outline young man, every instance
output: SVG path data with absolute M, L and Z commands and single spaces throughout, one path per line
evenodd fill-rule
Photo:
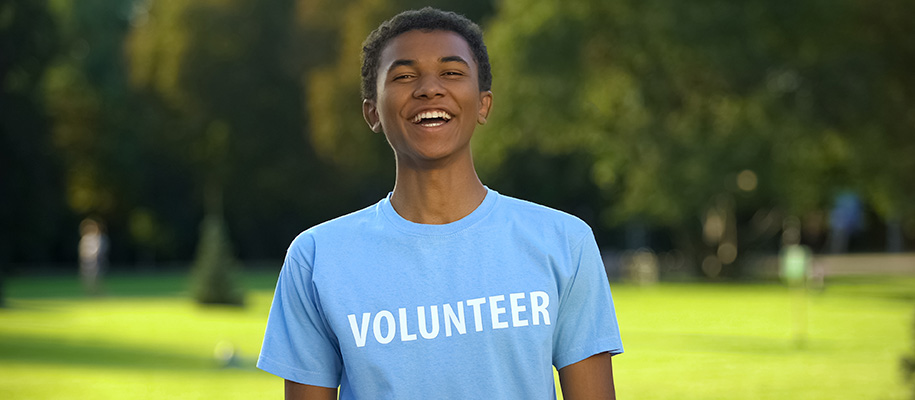
M 286 399 L 335 399 L 338 384 L 340 399 L 550 399 L 555 397 L 552 367 L 558 368 L 565 399 L 613 399 L 611 355 L 623 352 L 607 278 L 590 228 L 574 216 L 505 196 L 485 187 L 475 173 L 469 142 L 477 124 L 484 124 L 492 106 L 491 79 L 488 57 L 479 26 L 456 14 L 428 8 L 402 13 L 381 25 L 366 39 L 363 56 L 363 113 L 371 130 L 385 135 L 396 156 L 396 178 L 393 193 L 373 206 L 313 227 L 299 235 L 290 246 L 275 292 L 258 367 L 286 379 Z

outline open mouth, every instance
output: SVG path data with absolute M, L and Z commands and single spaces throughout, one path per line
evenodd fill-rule
M 412 118 L 411 122 L 426 127 L 435 127 L 440 126 L 450 121 L 453 117 L 448 113 L 441 110 L 431 110 L 422 112 L 421 112 Z

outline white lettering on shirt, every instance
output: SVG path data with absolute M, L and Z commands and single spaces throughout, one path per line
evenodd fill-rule
M 526 307 L 518 304 L 519 299 L 524 299 L 525 295 L 524 293 L 512 293 L 509 295 L 512 320 L 512 326 L 515 327 L 524 326 L 528 326 L 528 321 L 523 319 L 519 318 L 520 313 L 526 311 Z
M 498 295 L 496 296 L 490 296 L 489 299 L 490 309 L 490 313 L 492 324 L 493 329 L 501 329 L 509 327 L 508 322 L 503 322 L 499 320 L 499 316 L 505 313 L 505 308 L 499 307 L 497 302 L 504 301 L 504 295 Z
M 439 331 L 438 309 L 436 305 L 431 305 L 430 307 L 432 324 L 432 330 L 427 332 L 426 328 L 425 307 L 421 306 L 417 307 L 418 320 L 420 335 L 425 339 L 433 339 L 438 335 Z
M 371 314 L 369 313 L 363 313 L 362 318 L 362 326 L 360 330 L 357 325 L 355 314 L 348 315 L 349 322 L 356 342 L 357 347 L 361 347 L 365 346 L 366 341 L 369 322 Z
M 450 304 L 443 304 L 443 310 L 446 320 L 445 325 L 446 337 L 450 337 L 452 334 L 452 323 L 456 329 L 458 333 L 462 335 L 466 333 L 466 327 L 465 322 L 463 301 L 459 301 L 457 304 L 458 313 L 456 315 Z
M 406 310 L 405 308 L 398 308 L 399 317 L 401 334 L 401 341 L 409 341 L 416 340 L 417 338 L 416 334 L 410 334 L 408 331 L 407 321 Z
M 375 338 L 379 343 L 384 344 L 390 343 L 394 338 L 396 331 L 393 314 L 390 311 L 382 310 L 375 317 L 373 323 L 373 330 Z M 381 335 L 381 319 L 383 318 L 387 320 L 388 333 L 385 335 Z
M 492 330 L 510 328 L 518 328 L 541 324 L 550 325 L 551 321 L 548 307 L 550 303 L 549 294 L 543 291 L 534 291 L 527 293 L 508 293 L 508 306 L 500 306 L 506 299 L 504 294 L 459 301 L 453 304 L 442 304 L 442 320 L 439 319 L 439 305 L 420 306 L 416 308 L 416 319 L 412 320 L 406 308 L 398 308 L 398 317 L 396 323 L 394 314 L 388 310 L 381 310 L 376 313 L 361 313 L 361 324 L 355 314 L 346 315 L 357 347 L 365 347 L 368 341 L 368 325 L 371 320 L 373 336 L 376 342 L 383 345 L 391 343 L 398 334 L 401 342 L 415 341 L 420 337 L 426 340 L 439 338 L 440 328 L 444 324 L 445 337 L 451 337 L 455 330 L 460 336 L 467 333 L 467 322 L 465 316 L 465 307 L 470 307 L 473 313 L 475 332 L 482 332 L 486 326 Z M 488 302 L 489 324 L 484 324 L 483 318 L 482 305 Z M 414 333 L 409 333 L 412 328 Z
M 467 300 L 467 304 L 473 308 L 474 316 L 475 329 L 478 333 L 483 330 L 483 327 L 481 314 L 480 305 L 486 301 L 486 298 L 477 298 L 475 299 Z
M 541 291 L 530 292 L 531 300 L 531 311 L 533 315 L 533 325 L 539 325 L 541 316 L 543 316 L 544 322 L 546 325 L 550 325 L 550 317 L 547 308 L 549 305 L 549 298 L 548 293 Z

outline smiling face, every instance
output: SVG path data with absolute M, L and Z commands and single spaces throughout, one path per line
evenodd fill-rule
M 384 132 L 395 153 L 399 166 L 418 168 L 438 165 L 464 158 L 470 159 L 470 140 L 477 123 L 484 123 L 491 107 L 492 95 L 490 91 L 480 91 L 476 63 L 467 42 L 457 33 L 442 30 L 426 31 L 412 30 L 393 38 L 381 52 L 377 80 L 377 96 L 375 100 L 368 99 L 363 102 L 363 115 L 374 132 Z

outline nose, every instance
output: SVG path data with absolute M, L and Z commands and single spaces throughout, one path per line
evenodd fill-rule
M 435 97 L 444 96 L 444 89 L 438 77 L 433 74 L 426 74 L 418 78 L 416 87 L 413 94 L 417 98 L 423 98 L 430 99 Z

